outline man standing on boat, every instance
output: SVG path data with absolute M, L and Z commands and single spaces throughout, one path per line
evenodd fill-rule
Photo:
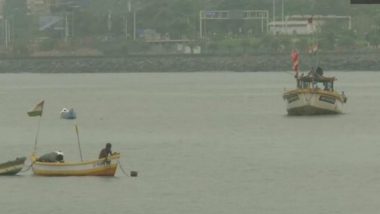
M 112 155 L 111 147 L 112 147 L 111 143 L 107 143 L 105 148 L 102 149 L 99 155 L 99 159 L 103 158 L 107 158 L 109 156 L 107 155 Z

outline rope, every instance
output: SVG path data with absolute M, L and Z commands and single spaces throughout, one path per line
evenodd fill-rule
M 22 173 L 30 170 L 32 166 L 32 164 L 28 165 L 30 166 L 26 166 L 28 167 L 20 171 Z
M 123 168 L 119 159 L 118 162 L 119 167 L 124 175 L 127 176 L 128 176 L 128 175 Z

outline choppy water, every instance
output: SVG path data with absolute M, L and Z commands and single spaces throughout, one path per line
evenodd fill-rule
M 268 214 L 377 213 L 380 208 L 380 147 L 379 110 L 380 98 L 380 72 L 341 72 L 331 73 L 338 77 L 337 88 L 344 91 L 348 97 L 345 114 L 337 116 L 286 117 L 285 104 L 281 97 L 283 90 L 294 86 L 294 80 L 289 74 L 276 72 L 262 73 L 140 73 L 118 74 L 0 74 L 0 137 L 1 141 L 0 156 L 3 162 L 32 152 L 38 119 L 27 117 L 26 113 L 42 98 L 46 101 L 44 115 L 42 119 L 38 149 L 39 153 L 60 149 L 66 154 L 65 160 L 79 160 L 73 121 L 59 120 L 59 112 L 64 107 L 74 107 L 77 112 L 81 144 L 85 159 L 94 159 L 107 141 L 111 142 L 114 150 L 122 153 L 121 161 L 125 169 L 139 171 L 139 176 L 135 178 L 125 176 L 118 170 L 116 178 L 82 177 L 42 177 L 32 176 L 30 170 L 15 177 L 0 177 L 0 201 L 1 213 L 80 213 L 187 214 L 210 214 L 253 213 Z

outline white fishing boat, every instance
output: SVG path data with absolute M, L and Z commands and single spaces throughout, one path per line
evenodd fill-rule
M 287 111 L 289 115 L 307 115 L 330 114 L 338 114 L 343 112 L 343 104 L 347 102 L 347 98 L 343 92 L 339 93 L 334 88 L 335 77 L 327 77 L 323 76 L 323 71 L 318 67 L 316 71 L 312 70 L 306 76 L 302 75 L 296 75 L 297 88 L 289 90 L 285 90 L 283 97 L 287 104 Z

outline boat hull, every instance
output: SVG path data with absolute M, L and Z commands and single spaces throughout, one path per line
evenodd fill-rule
M 283 97 L 287 102 L 287 109 L 288 115 L 311 115 L 334 114 L 338 114 L 342 113 L 344 98 L 339 94 L 335 92 L 321 90 L 319 89 L 297 89 L 286 92 Z
M 0 175 L 15 175 L 19 172 L 21 171 L 24 166 L 24 163 L 26 159 L 26 157 L 20 157 L 22 158 L 18 158 L 12 161 L 9 161 L 5 163 L 0 164 Z
M 40 162 L 34 161 L 32 165 L 32 170 L 34 175 L 43 176 L 114 176 L 116 172 L 118 164 L 118 161 L 120 157 L 119 155 L 113 155 L 107 158 L 107 160 L 102 159 L 91 161 L 72 163 L 62 163 L 56 162 L 52 163 L 44 162 Z

